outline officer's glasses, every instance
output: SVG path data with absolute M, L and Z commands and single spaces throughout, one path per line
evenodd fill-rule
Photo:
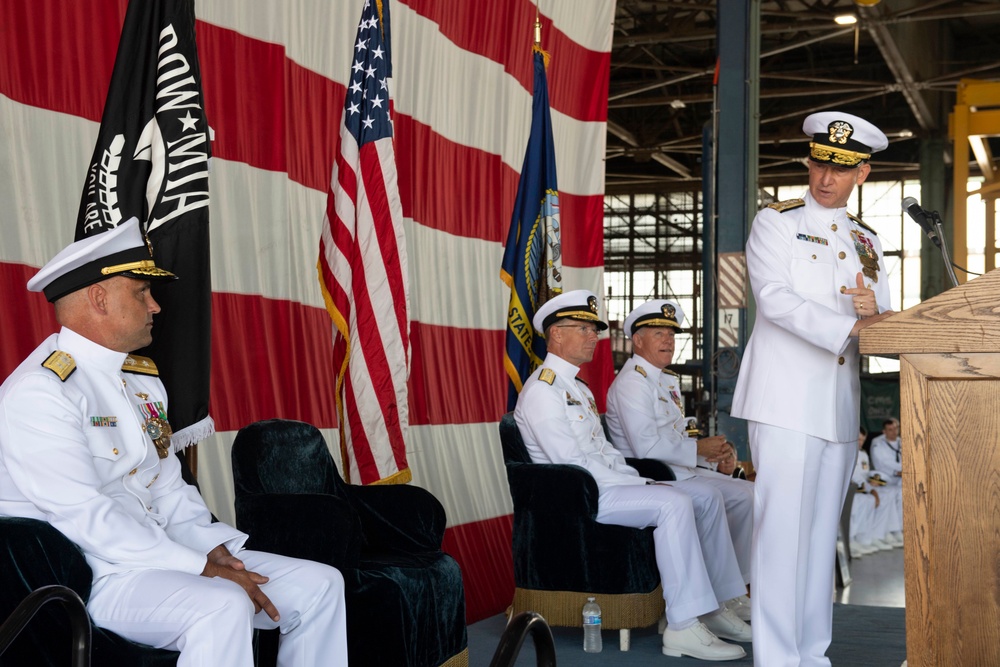
M 565 325 L 555 325 L 555 328 L 576 329 L 585 337 L 598 335 L 598 329 L 596 325 L 581 324 L 575 325 Z

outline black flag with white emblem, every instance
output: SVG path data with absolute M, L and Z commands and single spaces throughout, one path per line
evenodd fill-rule
M 87 173 L 76 228 L 76 240 L 109 230 L 136 215 L 152 245 L 155 263 L 180 277 L 169 285 L 154 284 L 153 295 L 163 310 L 154 319 L 153 344 L 135 353 L 153 358 L 169 398 L 168 419 L 174 433 L 172 444 L 175 452 L 212 434 L 215 428 L 208 411 L 210 366 L 211 295 L 209 239 L 209 191 L 210 130 L 205 117 L 195 36 L 194 0 L 131 0 L 128 6 L 92 162 Z

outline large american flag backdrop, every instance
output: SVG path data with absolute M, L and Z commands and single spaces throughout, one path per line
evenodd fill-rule
M 409 264 L 412 354 L 406 448 L 414 483 L 429 490 L 443 503 L 449 519 L 444 548 L 462 564 L 470 622 L 498 613 L 508 606 L 514 589 L 510 553 L 511 507 L 496 425 L 506 405 L 506 376 L 502 363 L 508 291 L 497 277 L 531 120 L 532 46 L 536 5 L 526 0 L 396 0 L 392 6 L 393 110 L 395 148 Z M 333 446 L 339 441 L 334 399 L 331 325 L 316 278 L 316 253 L 335 155 L 361 0 L 211 0 L 197 3 L 197 37 L 207 118 L 215 133 L 211 181 L 212 355 L 210 408 L 218 433 L 199 445 L 199 480 L 209 505 L 222 520 L 233 521 L 229 448 L 238 428 L 255 420 L 276 417 L 305 420 L 319 426 Z M 127 1 L 0 0 L 0 323 L 0 377 L 5 377 L 56 325 L 49 304 L 24 289 L 29 276 L 72 239 L 79 198 L 97 135 Z M 603 292 L 602 218 L 606 111 L 614 0 L 540 0 L 543 47 L 553 55 L 548 75 L 559 179 L 565 288 Z M 611 380 L 610 350 L 606 338 L 585 377 L 600 398 Z

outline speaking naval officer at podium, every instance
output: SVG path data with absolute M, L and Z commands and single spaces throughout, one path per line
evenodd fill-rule
M 170 452 L 167 396 L 151 360 L 127 354 L 149 344 L 157 304 L 150 294 L 150 281 L 175 279 L 175 275 L 156 266 L 135 217 L 112 230 L 74 242 L 54 257 L 27 283 L 30 291 L 42 291 L 53 305 L 61 330 L 45 339 L 0 386 L 0 515 L 32 518 L 48 522 L 81 548 L 95 577 L 87 608 L 96 625 L 143 644 L 180 651 L 178 667 L 252 667 L 252 628 L 281 629 L 278 666 L 347 665 L 344 581 L 337 569 L 318 563 L 241 548 L 249 536 L 213 518 L 197 491 L 181 479 L 180 462 Z
M 756 476 L 751 578 L 753 648 L 755 667 L 830 666 L 826 653 L 832 634 L 832 589 L 838 522 L 856 457 L 859 420 L 859 330 L 890 315 L 888 276 L 877 233 L 845 209 L 850 193 L 870 175 L 870 155 L 887 147 L 887 138 L 876 126 L 861 118 L 837 111 L 812 114 L 805 119 L 802 131 L 812 139 L 809 145 L 809 187 L 803 198 L 772 204 L 755 215 L 746 247 L 746 262 L 757 309 L 755 324 L 743 357 L 731 415 L 747 420 Z

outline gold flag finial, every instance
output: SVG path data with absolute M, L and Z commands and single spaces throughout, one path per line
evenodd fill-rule
M 536 7 L 536 14 L 534 30 L 534 44 L 540 47 L 541 43 L 541 25 L 539 11 L 537 4 Z

